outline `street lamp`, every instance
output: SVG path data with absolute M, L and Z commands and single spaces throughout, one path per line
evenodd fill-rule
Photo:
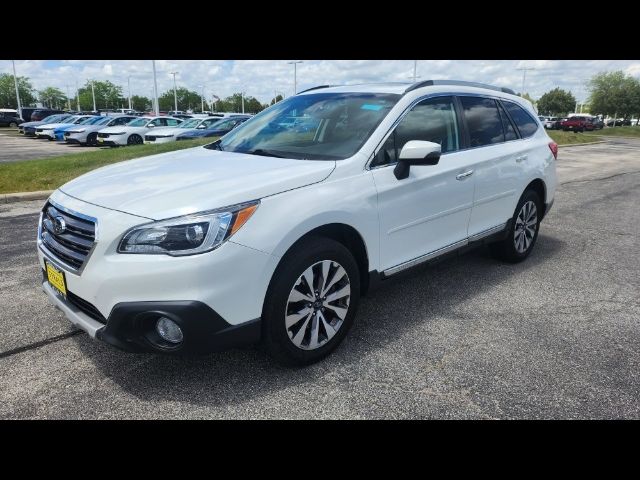
M 17 110 L 19 115 L 21 115 L 21 104 L 17 79 L 15 66 L 15 62 L 16 61 L 12 60 L 14 81 L 16 94 L 17 106 Z
M 177 111 L 177 94 L 176 75 L 180 72 L 170 72 L 171 75 L 173 75 L 174 85 L 174 111 Z
M 159 117 L 159 106 L 158 97 L 156 69 L 155 64 L 155 60 L 152 60 L 153 69 L 154 87 L 154 93 L 155 115 Z
M 217 112 L 217 103 L 220 99 L 218 96 L 214 95 L 212 95 L 212 106 L 213 112 Z
M 131 91 L 130 80 L 131 76 L 128 76 L 128 106 L 129 110 L 132 110 L 132 104 Z
M 302 61 L 292 61 L 290 62 L 286 62 L 289 64 L 293 64 L 294 66 L 294 96 L 297 92 L 297 64 L 301 63 L 305 63 Z
M 91 80 L 91 85 L 93 101 L 93 112 L 95 112 L 97 111 L 95 95 L 94 84 L 94 80 Z
M 201 113 L 205 112 L 204 111 L 204 85 L 199 85 L 200 88 L 201 86 Z

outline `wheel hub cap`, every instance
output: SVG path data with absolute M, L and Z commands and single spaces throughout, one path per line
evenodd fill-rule
M 517 252 L 522 253 L 526 252 L 530 247 L 535 236 L 538 224 L 537 213 L 537 207 L 533 201 L 527 201 L 522 207 L 516 218 L 516 224 L 514 234 L 514 245 Z

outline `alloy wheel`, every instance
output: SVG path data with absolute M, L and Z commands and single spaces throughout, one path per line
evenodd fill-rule
M 514 235 L 514 242 L 515 248 L 518 253 L 525 253 L 532 243 L 535 236 L 538 222 L 537 215 L 537 208 L 535 203 L 530 200 L 523 204 L 516 218 L 516 221 Z
M 296 347 L 305 350 L 314 350 L 320 348 L 332 339 L 343 324 L 348 312 L 351 293 L 351 285 L 347 272 L 338 262 L 331 260 L 322 260 L 309 267 L 299 276 L 289 294 L 285 314 L 285 325 L 289 338 Z

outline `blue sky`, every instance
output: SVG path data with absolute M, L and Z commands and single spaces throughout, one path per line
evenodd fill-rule
M 419 60 L 417 71 L 420 80 L 445 78 L 480 82 L 509 87 L 517 91 L 521 91 L 523 73 L 520 68 L 535 68 L 527 72 L 525 90 L 536 98 L 552 88 L 559 87 L 572 91 L 580 101 L 589 95 L 584 83 L 595 73 L 608 70 L 622 70 L 640 79 L 640 60 L 617 61 L 553 60 Z M 278 92 L 290 96 L 293 92 L 293 67 L 284 60 L 197 60 L 156 60 L 159 94 L 173 87 L 173 79 L 169 72 L 177 71 L 177 85 L 200 92 L 204 88 L 205 97 L 210 99 L 212 95 L 223 97 L 242 90 L 266 103 Z M 29 77 L 36 90 L 52 86 L 74 93 L 76 82 L 81 85 L 90 79 L 108 80 L 123 87 L 123 92 L 127 96 L 127 81 L 130 76 L 132 94 L 151 97 L 153 92 L 152 62 L 148 60 L 71 60 L 16 60 L 17 75 Z M 413 61 L 409 60 L 305 60 L 298 67 L 298 90 L 322 84 L 343 84 L 388 81 L 409 81 L 413 73 Z M 0 60 L 0 73 L 12 73 L 11 60 Z

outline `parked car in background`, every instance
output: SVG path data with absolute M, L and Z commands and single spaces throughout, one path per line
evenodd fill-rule
M 36 128 L 36 137 L 41 138 L 45 138 L 51 141 L 55 140 L 55 135 L 54 130 L 59 127 L 67 125 L 72 125 L 79 124 L 88 118 L 93 117 L 89 115 L 77 115 L 69 118 L 62 122 L 41 125 Z
M 64 141 L 71 144 L 77 144 L 89 146 L 94 146 L 98 145 L 97 138 L 98 132 L 104 128 L 111 127 L 123 126 L 138 118 L 132 115 L 117 116 L 101 117 L 100 116 L 98 121 L 90 125 L 84 124 L 71 127 L 64 132 Z
M 176 355 L 208 352 L 258 342 L 274 357 L 289 364 L 306 365 L 326 357 L 342 342 L 354 322 L 361 297 L 369 288 L 417 265 L 484 243 L 495 258 L 514 264 L 525 261 L 535 247 L 541 224 L 552 206 L 557 184 L 556 170 L 557 146 L 540 124 L 531 103 L 506 88 L 433 80 L 411 84 L 352 85 L 315 89 L 289 97 L 209 145 L 109 165 L 76 178 L 54 191 L 42 209 L 36 236 L 41 287 L 49 299 L 73 324 L 94 338 L 124 350 Z M 307 117 L 315 126 L 313 133 L 278 129 L 278 122 L 289 117 Z M 527 269 L 514 267 L 492 269 L 526 277 Z M 434 281 L 433 288 L 442 296 L 448 292 Z M 550 251 L 539 249 L 536 263 Z M 529 296 L 513 299 L 531 305 Z
M 57 114 L 61 114 L 66 113 L 62 110 L 53 109 L 45 108 L 41 108 L 33 111 L 31 115 L 31 121 L 39 121 L 51 115 Z
M 0 110 L 0 127 L 8 127 L 15 128 L 24 122 L 23 120 L 15 110 L 11 111 L 12 110 Z
M 152 143 L 156 144 L 176 141 L 176 137 L 182 134 L 197 130 L 203 130 L 208 128 L 212 125 L 221 121 L 221 119 L 208 117 L 203 118 L 194 118 L 188 119 L 176 127 L 172 127 L 156 128 L 145 135 L 144 139 L 144 143 Z
M 197 129 L 183 133 L 176 137 L 176 140 L 184 140 L 207 137 L 220 137 L 226 134 L 250 118 L 249 116 L 243 117 L 238 117 L 240 116 L 219 120 L 212 124 L 208 127 L 203 129 Z
M 543 123 L 544 128 L 550 130 L 555 130 L 560 128 L 560 124 L 563 119 L 560 117 L 546 117 L 546 119 Z
M 606 126 L 608 127 L 619 126 L 631 126 L 631 120 L 629 119 L 611 119 L 606 122 Z
M 39 107 L 21 107 L 19 114 L 20 117 L 26 122 L 32 121 L 32 120 L 31 116 L 34 111 L 39 109 Z
M 99 145 L 118 146 L 142 144 L 145 136 L 151 129 L 159 127 L 174 127 L 182 123 L 182 119 L 164 116 L 156 117 L 141 117 L 134 120 L 123 126 L 113 126 L 102 129 L 98 132 L 98 136 L 97 140 Z
M 560 125 L 563 131 L 568 131 L 583 132 L 586 130 L 591 131 L 595 128 L 593 124 L 588 117 L 584 116 L 572 116 L 561 122 Z
M 56 114 L 46 117 L 44 120 L 27 122 L 22 124 L 18 127 L 20 132 L 26 136 L 35 136 L 36 132 L 36 128 L 41 125 L 52 123 L 62 123 L 66 120 L 73 116 L 70 114 Z
M 82 121 L 77 124 L 70 124 L 62 125 L 54 129 L 54 137 L 56 141 L 64 141 L 64 135 L 67 130 L 71 128 L 96 125 L 101 120 L 105 119 L 105 117 L 99 116 L 89 116 Z
M 593 126 L 593 127 L 594 130 L 599 129 L 597 130 L 604 128 L 604 122 L 598 117 L 590 117 L 589 120 Z

